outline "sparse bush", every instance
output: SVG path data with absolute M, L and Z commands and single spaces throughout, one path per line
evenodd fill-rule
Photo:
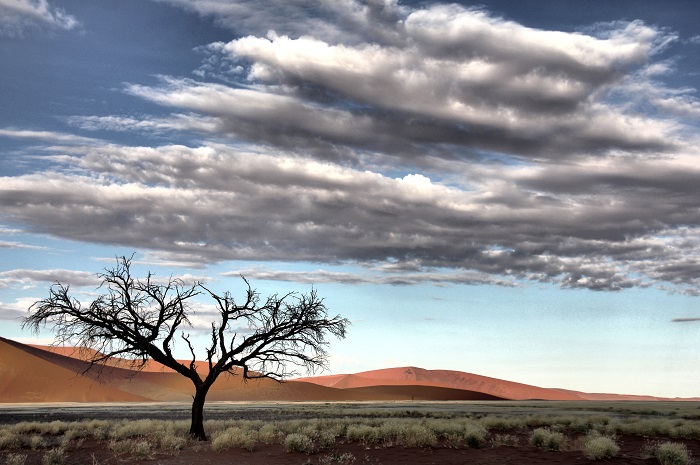
M 559 451 L 563 449 L 566 443 L 566 438 L 563 433 L 552 431 L 547 428 L 536 428 L 532 433 L 529 440 L 531 445 L 551 451 Z
M 489 434 L 487 430 L 481 424 L 473 423 L 468 423 L 463 432 L 463 436 L 466 443 L 468 447 L 473 448 L 478 448 L 482 446 L 486 441 Z
M 346 438 L 347 436 L 348 441 L 355 442 L 359 442 L 365 444 L 375 444 L 379 442 L 380 438 L 380 433 L 379 429 L 365 424 L 361 424 L 359 425 L 350 425 L 347 429 Z
M 486 429 L 493 430 L 503 431 L 519 429 L 523 426 L 523 421 L 518 419 L 508 418 L 493 416 L 487 416 L 480 419 L 480 422 Z
M 129 439 L 119 440 L 111 439 L 108 445 L 109 450 L 116 454 L 130 453 L 133 449 L 136 441 Z
M 216 435 L 212 441 L 212 449 L 218 452 L 233 448 L 242 448 L 253 452 L 257 438 L 257 434 L 255 431 L 238 427 L 231 427 Z
M 152 446 L 148 441 L 142 440 L 144 441 L 135 441 L 132 448 L 130 452 L 134 455 L 139 458 L 144 459 L 150 456 Z
M 5 463 L 7 464 L 5 465 L 25 465 L 27 460 L 27 455 L 25 454 L 20 454 L 12 453 L 7 455 Z
M 685 445 L 680 443 L 665 442 L 663 443 L 657 444 L 653 453 L 661 465 L 687 465 L 691 463 L 690 453 Z
M 125 420 L 120 422 L 110 431 L 109 436 L 114 439 L 125 439 L 137 437 L 147 437 L 152 435 L 161 429 L 160 423 L 153 420 L 145 419 L 140 420 Z
M 66 422 L 58 420 L 56 420 L 44 425 L 42 433 L 55 436 L 63 434 L 70 428 L 70 424 Z
M 269 423 L 261 426 L 258 431 L 258 440 L 263 443 L 268 444 L 274 443 L 278 440 L 279 436 L 279 432 L 275 424 Z
M 519 440 L 517 436 L 509 434 L 496 434 L 491 440 L 492 447 L 511 446 L 518 446 Z
M 299 452 L 307 454 L 311 454 L 314 450 L 313 440 L 307 436 L 303 434 L 295 433 L 291 433 L 286 436 L 284 445 L 287 452 Z
M 55 448 L 48 451 L 43 455 L 42 460 L 42 465 L 62 465 L 65 461 L 65 451 L 59 448 Z
M 322 431 L 319 435 L 320 446 L 323 448 L 327 448 L 334 445 L 337 437 L 335 431 Z
M 42 437 L 38 435 L 32 435 L 29 439 L 29 447 L 33 450 L 39 449 L 43 446 L 44 442 Z
M 162 448 L 172 452 L 177 452 L 183 449 L 187 442 L 187 441 L 184 437 L 178 436 L 172 432 L 168 432 L 160 437 L 160 444 Z
M 605 436 L 601 436 L 598 434 L 589 434 L 583 441 L 582 450 L 586 458 L 593 460 L 597 460 L 611 458 L 615 456 L 619 453 L 620 449 L 613 438 Z
M 0 450 L 5 449 L 13 449 L 21 447 L 22 443 L 22 439 L 20 435 L 12 430 L 4 429 L 0 429 Z

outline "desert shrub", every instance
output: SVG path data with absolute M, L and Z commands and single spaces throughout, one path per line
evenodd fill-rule
M 700 439 L 700 425 L 696 422 L 692 422 L 678 421 L 673 427 L 671 431 L 670 436 L 676 438 Z
M 125 439 L 121 440 L 111 439 L 108 445 L 109 450 L 116 454 L 130 453 L 133 449 L 136 441 L 132 439 Z
M 67 422 L 62 421 L 58 420 L 55 420 L 47 424 L 43 424 L 42 433 L 55 436 L 63 434 L 69 429 L 70 429 L 71 425 Z
M 348 441 L 355 442 L 359 442 L 365 444 L 374 444 L 379 442 L 380 438 L 380 433 L 379 428 L 364 424 L 357 425 L 352 425 L 348 426 L 346 434 Z
M 8 465 L 25 465 L 27 460 L 27 455 L 25 454 L 21 454 L 11 453 L 6 456 L 5 464 Z
M 29 447 L 33 450 L 39 449 L 39 448 L 43 447 L 44 443 L 43 439 L 41 436 L 34 434 L 36 435 L 32 435 L 29 439 Z
M 314 450 L 314 445 L 312 439 L 307 436 L 303 434 L 297 433 L 291 433 L 286 436 L 284 444 L 287 452 L 299 452 L 307 454 L 311 454 Z
M 144 440 L 140 441 L 134 441 L 132 447 L 130 451 L 131 454 L 139 458 L 144 459 L 150 456 L 152 447 L 150 442 Z
M 394 439 L 398 445 L 406 447 L 434 447 L 437 443 L 437 438 L 434 432 L 422 425 L 416 424 L 404 424 L 395 434 Z
M 511 446 L 519 446 L 519 440 L 517 436 L 509 434 L 496 434 L 491 440 L 492 447 Z
M 275 424 L 271 423 L 268 423 L 261 426 L 258 431 L 258 440 L 263 443 L 268 444 L 275 443 L 279 437 L 279 432 Z
M 518 419 L 501 417 L 495 416 L 487 416 L 480 419 L 480 422 L 486 429 L 491 430 L 506 431 L 518 429 L 522 428 L 524 426 L 523 421 Z
M 335 439 L 346 434 L 347 422 L 346 420 L 338 419 L 333 419 L 331 420 L 325 419 L 319 421 L 318 428 L 321 433 L 321 441 L 323 442 L 323 437 L 330 438 L 330 436 L 333 436 L 333 442 L 335 442 Z
M 172 432 L 168 432 L 161 435 L 159 441 L 162 448 L 172 452 L 176 452 L 182 450 L 187 443 L 187 441 L 183 436 L 179 436 Z
M 318 438 L 322 448 L 327 448 L 332 446 L 335 444 L 337 436 L 334 431 L 321 431 Z
M 45 427 L 45 423 L 37 422 L 36 421 L 32 422 L 23 421 L 16 424 L 12 427 L 13 431 L 18 434 L 39 433 L 43 432 Z
M 22 443 L 22 439 L 20 435 L 12 430 L 6 429 L 2 429 L 0 432 L 0 450 L 5 449 L 12 449 L 21 447 Z
M 161 422 L 148 419 L 143 419 L 141 420 L 124 420 L 115 425 L 110 432 L 109 436 L 114 439 L 125 439 L 137 437 L 146 437 L 154 435 L 161 430 Z
M 532 433 L 529 440 L 531 445 L 551 451 L 559 451 L 563 449 L 566 443 L 566 438 L 563 433 L 554 431 L 547 428 L 536 428 Z
M 242 448 L 253 452 L 257 438 L 257 434 L 254 430 L 241 428 L 242 427 L 231 427 L 214 436 L 211 445 L 213 450 L 218 452 L 233 448 Z
M 59 448 L 55 448 L 48 451 L 42 456 L 42 465 L 62 465 L 65 461 L 65 451 Z
M 83 423 L 83 429 L 87 432 L 89 436 L 99 440 L 105 440 L 109 438 L 110 432 L 112 425 L 109 421 L 103 420 L 91 420 Z
M 586 458 L 593 460 L 597 460 L 611 458 L 615 456 L 619 453 L 620 449 L 613 438 L 596 434 L 590 434 L 583 439 L 582 450 Z
M 463 437 L 468 447 L 473 448 L 478 448 L 482 446 L 486 441 L 489 434 L 485 427 L 480 424 L 474 423 L 470 423 L 465 426 L 463 433 Z
M 451 438 L 460 437 L 464 428 L 464 421 L 440 419 L 438 420 L 428 420 L 421 423 L 430 429 L 437 437 L 444 438 Z
M 671 442 L 657 443 L 653 451 L 653 456 L 658 460 L 661 465 L 687 465 L 691 463 L 690 453 L 684 444 Z

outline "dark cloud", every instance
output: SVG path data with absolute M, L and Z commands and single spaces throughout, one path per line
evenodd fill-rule
M 550 193 L 557 201 L 542 202 L 540 195 L 518 188 L 518 178 L 533 179 L 529 171 L 524 175 L 520 166 L 482 169 L 471 190 L 445 186 L 419 174 L 397 178 L 278 153 L 273 155 L 257 150 L 244 151 L 223 145 L 192 149 L 184 146 L 145 148 L 110 146 L 65 149 L 57 159 L 67 171 L 4 178 L 0 198 L 3 211 L 13 220 L 57 236 L 99 243 L 113 243 L 158 251 L 160 260 L 205 263 L 230 259 L 332 262 L 349 261 L 371 267 L 378 265 L 382 273 L 404 272 L 384 279 L 333 275 L 337 281 L 352 282 L 356 279 L 395 284 L 422 282 L 497 282 L 504 285 L 520 279 L 559 283 L 563 287 L 615 290 L 664 282 L 680 285 L 697 285 L 700 275 L 693 261 L 699 248 L 695 238 L 700 217 L 684 216 L 685 228 L 678 228 L 665 198 L 651 194 L 640 199 L 634 190 L 627 197 L 621 189 L 614 198 L 589 192 L 579 197 Z M 465 270 L 458 276 L 431 274 L 430 269 Z M 100 173 L 99 177 L 74 173 Z M 312 278 L 331 280 L 330 275 Z
M 59 282 L 65 285 L 80 287 L 81 286 L 91 286 L 95 287 L 100 284 L 94 273 L 90 273 L 70 270 L 52 269 L 54 270 L 41 270 L 16 269 L 7 271 L 0 272 L 0 287 L 16 287 L 20 285 L 30 285 L 37 282 L 43 282 L 54 283 Z

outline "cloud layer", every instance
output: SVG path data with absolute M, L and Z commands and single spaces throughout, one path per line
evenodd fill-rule
M 690 121 L 700 104 L 687 89 L 675 89 L 660 82 L 672 65 L 654 59 L 677 36 L 637 21 L 597 25 L 587 33 L 537 30 L 473 9 L 448 4 L 412 9 L 390 2 L 357 3 L 326 0 L 314 11 L 277 1 L 257 10 L 252 2 L 167 1 L 204 15 L 213 15 L 236 30 L 238 38 L 200 48 L 206 57 L 195 79 L 162 75 L 157 85 L 126 84 L 123 92 L 173 111 L 169 116 L 100 115 L 71 117 L 67 123 L 82 130 L 190 135 L 191 145 L 125 146 L 67 134 L 3 129 L 0 136 L 51 141 L 57 145 L 42 148 L 43 158 L 53 161 L 53 169 L 0 179 L 0 207 L 7 221 L 60 237 L 146 249 L 161 259 L 198 264 L 234 259 L 359 264 L 372 270 L 364 276 L 319 272 L 301 275 L 247 270 L 268 279 L 394 284 L 431 283 L 487 283 L 512 286 L 519 280 L 556 283 L 563 287 L 612 290 L 661 284 L 674 292 L 700 292 L 699 146 Z

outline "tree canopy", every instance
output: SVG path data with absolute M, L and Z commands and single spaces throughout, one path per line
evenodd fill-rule
M 97 275 L 101 279 L 100 295 L 88 305 L 84 305 L 70 294 L 70 286 L 57 283 L 51 286 L 48 297 L 33 304 L 22 326 L 37 332 L 46 325 L 54 329 L 56 344 L 67 344 L 92 349 L 90 357 L 91 366 L 103 364 L 114 357 L 126 358 L 134 361 L 136 369 L 141 369 L 150 358 L 193 381 L 194 389 L 190 434 L 197 439 L 207 440 L 203 425 L 203 408 L 207 393 L 220 374 L 227 372 L 242 376 L 246 379 L 266 377 L 280 381 L 295 373 L 290 367 L 304 368 L 308 372 L 328 367 L 327 334 L 344 339 L 349 321 L 338 315 L 330 318 L 324 302 L 313 288 L 308 294 L 292 292 L 281 295 L 275 294 L 263 299 L 244 277 L 245 288 L 244 297 L 237 301 L 229 290 L 219 295 L 201 282 L 190 284 L 172 277 L 161 283 L 150 273 L 142 280 L 131 275 L 132 258 L 119 257 L 115 268 L 107 269 Z M 203 352 L 208 369 L 205 374 L 198 371 L 195 343 L 190 317 L 194 314 L 193 299 L 199 295 L 211 298 L 216 308 Z M 185 344 L 191 357 L 185 364 L 175 357 L 176 343 Z

